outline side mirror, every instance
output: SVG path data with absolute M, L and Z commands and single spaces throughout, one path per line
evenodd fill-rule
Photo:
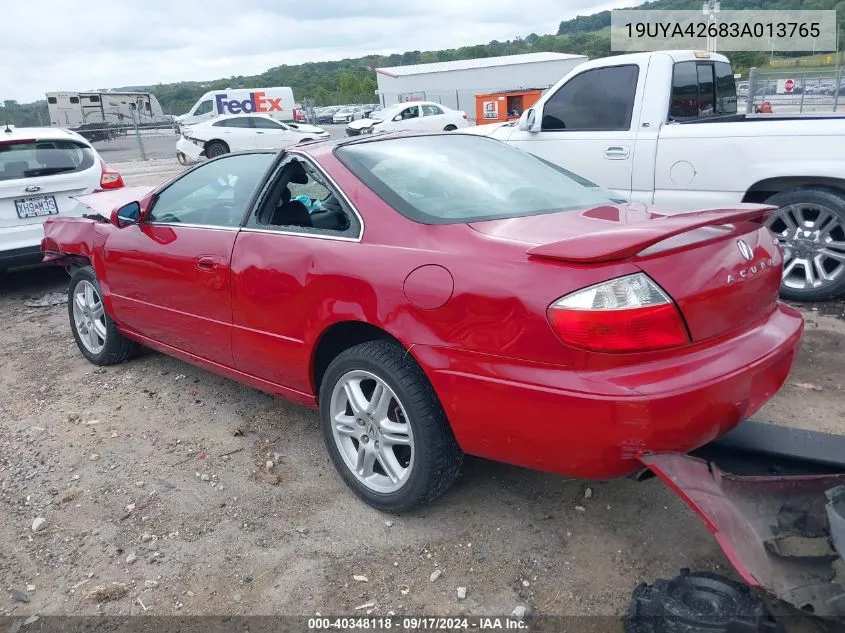
M 139 202 L 135 201 L 113 210 L 110 221 L 115 226 L 119 228 L 123 228 L 139 222 L 141 218 L 141 207 Z
M 518 130 L 531 132 L 532 131 L 537 131 L 534 128 L 536 121 L 536 113 L 534 108 L 531 108 L 522 113 L 519 119 L 517 126 Z
M 402 118 L 401 114 L 397 114 L 392 120 L 395 122 L 401 121 L 402 119 Z

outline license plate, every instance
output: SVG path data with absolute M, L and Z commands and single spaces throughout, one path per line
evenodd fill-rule
M 17 214 L 20 219 L 58 214 L 58 208 L 54 196 L 41 196 L 15 200 L 14 202 Z

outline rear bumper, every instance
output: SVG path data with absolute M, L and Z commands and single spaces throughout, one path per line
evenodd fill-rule
M 708 347 L 684 353 L 658 363 L 597 372 L 584 372 L 440 347 L 417 345 L 412 348 L 440 397 L 459 444 L 466 453 L 529 468 L 584 478 L 602 479 L 623 476 L 642 469 L 638 457 L 651 452 L 688 452 L 722 435 L 756 411 L 781 387 L 789 372 L 800 341 L 804 321 L 795 310 L 781 304 L 769 318 L 740 335 Z
M 14 226 L 4 227 L 0 230 L 0 269 L 34 264 L 40 262 L 42 257 L 40 247 L 41 241 L 44 236 L 43 223 L 39 222 Z
M 655 454 L 642 457 L 643 463 L 680 496 L 702 519 L 744 581 L 754 587 L 760 587 L 797 608 L 821 617 L 845 617 L 845 578 L 836 574 L 845 554 L 845 474 L 790 476 L 738 476 L 723 471 L 715 464 L 681 454 Z
M 43 261 L 43 255 L 40 246 L 40 239 L 39 245 L 7 250 L 0 250 L 0 270 L 25 266 L 37 265 Z

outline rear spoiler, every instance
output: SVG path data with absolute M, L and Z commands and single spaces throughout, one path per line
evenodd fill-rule
M 527 252 L 530 256 L 579 263 L 594 263 L 615 261 L 627 259 L 636 255 L 647 248 L 667 239 L 702 227 L 715 226 L 745 222 L 762 223 L 775 207 L 761 206 L 750 209 L 708 210 L 668 216 L 619 229 L 611 229 L 582 235 L 530 248 Z

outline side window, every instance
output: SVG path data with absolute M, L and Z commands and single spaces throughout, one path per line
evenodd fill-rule
M 275 121 L 261 116 L 256 117 L 252 118 L 253 127 L 263 129 L 273 129 L 277 130 L 285 128 L 283 125 Z
M 79 97 L 70 97 L 69 100 L 71 104 L 78 104 L 79 102 Z
M 187 224 L 214 227 L 236 227 L 240 224 L 251 196 L 267 169 L 274 160 L 274 153 L 255 153 L 229 156 L 206 163 L 177 180 L 159 194 L 151 210 L 149 222 L 175 224 Z
M 721 62 L 716 62 L 714 66 L 716 81 L 716 113 L 728 115 L 737 113 L 737 104 L 736 83 L 733 74 L 733 70 L 729 63 Z
M 544 106 L 542 125 L 544 131 L 566 130 L 571 131 L 624 131 L 630 129 L 638 79 L 638 65 L 625 65 L 589 70 L 577 75 L 559 89 Z
M 669 110 L 670 119 L 677 121 L 689 120 L 698 118 L 699 111 L 698 100 L 698 77 L 695 61 L 677 63 L 674 65 L 672 87 Z
M 48 97 L 48 103 L 51 104 L 57 104 L 57 98 L 55 97 Z
M 287 232 L 291 231 L 321 235 L 325 234 L 358 237 L 360 223 L 342 198 L 324 178 L 321 172 L 304 158 L 293 157 L 280 166 L 273 182 L 269 185 L 255 214 L 248 222 L 247 228 L 276 229 Z
M 213 104 L 212 100 L 207 100 L 200 103 L 195 110 L 194 115 L 202 115 L 206 114 L 211 113 L 213 108 Z
M 422 105 L 423 116 L 435 116 L 439 115 L 444 114 L 443 110 L 439 107 L 435 105 Z
M 221 119 L 211 124 L 216 127 L 243 128 L 248 128 L 252 127 L 250 118 L 246 117 L 236 117 L 232 118 Z
M 401 116 L 403 121 L 405 120 L 419 117 L 419 106 L 413 106 L 403 110 Z

